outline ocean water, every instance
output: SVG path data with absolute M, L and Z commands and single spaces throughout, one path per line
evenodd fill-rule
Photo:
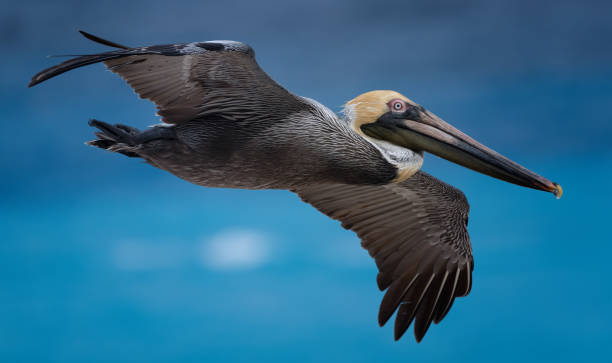
M 610 262 L 612 251 L 611 212 L 612 138 L 612 51 L 605 44 L 612 34 L 607 3 L 564 1 L 534 5 L 528 2 L 474 1 L 458 6 L 443 2 L 362 3 L 354 2 L 264 3 L 183 3 L 133 2 L 122 7 L 66 1 L 4 4 L 0 32 L 9 52 L 3 61 L 0 107 L 0 362 L 100 362 L 381 361 L 564 362 L 609 360 L 612 329 Z M 356 236 L 286 191 L 252 191 L 200 188 L 136 160 L 84 146 L 92 131 L 85 122 L 91 117 L 143 127 L 157 122 L 152 104 L 138 99 L 124 83 L 98 65 L 69 73 L 30 90 L 25 87 L 32 74 L 62 59 L 44 59 L 47 54 L 91 52 L 105 49 L 80 39 L 73 29 L 80 27 L 118 42 L 135 45 L 225 38 L 247 41 L 255 48 L 261 66 L 289 90 L 319 100 L 337 112 L 344 101 L 370 89 L 389 88 L 402 92 L 477 139 L 564 187 L 563 198 L 497 181 L 427 154 L 424 170 L 464 191 L 471 205 L 470 231 L 475 261 L 472 291 L 468 297 L 457 299 L 447 318 L 431 327 L 422 343 L 414 343 L 411 328 L 399 342 L 393 341 L 393 322 L 380 329 L 376 319 L 382 294 L 375 285 L 376 268 Z

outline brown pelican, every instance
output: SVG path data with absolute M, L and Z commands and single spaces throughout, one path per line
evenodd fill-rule
M 90 125 L 98 129 L 90 145 L 144 160 L 183 179 L 201 186 L 254 189 L 286 189 L 295 192 L 305 201 L 358 235 L 379 269 L 377 280 L 380 291 L 386 290 L 378 315 L 379 325 L 384 325 L 396 310 L 395 339 L 399 339 L 413 321 L 416 340 L 421 341 L 432 321 L 438 323 L 446 316 L 456 297 L 467 296 L 472 284 L 473 258 L 467 230 L 469 204 L 461 191 L 421 171 L 425 151 L 471 169 L 508 182 L 561 195 L 561 187 L 508 159 L 476 141 L 401 94 L 393 91 L 374 91 L 365 93 L 347 102 L 341 117 L 314 100 L 292 94 L 271 79 L 256 63 L 253 49 L 244 43 L 232 41 L 210 41 L 131 48 L 82 32 L 87 38 L 119 50 L 76 57 L 36 74 L 30 82 L 32 86 L 72 69 L 99 62 L 126 80 L 139 96 L 155 102 L 163 123 L 143 131 L 124 125 L 91 120 Z

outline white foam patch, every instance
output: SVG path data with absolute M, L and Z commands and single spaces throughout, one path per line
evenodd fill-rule
M 202 264 L 209 268 L 219 270 L 238 270 L 255 268 L 264 265 L 269 261 L 271 247 L 268 239 L 263 233 L 254 230 L 242 229 L 236 228 L 223 231 L 202 242 L 200 250 Z
M 137 240 L 122 240 L 117 242 L 112 252 L 112 262 L 117 268 L 125 270 L 150 270 L 176 268 L 185 262 L 188 256 L 185 250 L 179 246 L 168 243 L 160 244 L 153 241 Z

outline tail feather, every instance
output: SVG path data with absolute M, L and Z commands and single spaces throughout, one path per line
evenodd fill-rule
M 135 139 L 140 133 L 140 131 L 134 128 L 120 124 L 112 125 L 98 120 L 92 119 L 88 122 L 90 126 L 98 128 L 100 131 L 95 132 L 97 139 L 85 143 L 88 145 L 123 154 L 129 157 L 140 157 L 137 151 L 140 147 Z

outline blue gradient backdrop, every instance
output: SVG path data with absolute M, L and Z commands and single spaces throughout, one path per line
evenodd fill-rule
M 612 350 L 610 259 L 612 253 L 610 181 L 612 177 L 612 4 L 602 1 L 406 1 L 399 2 L 307 1 L 300 2 L 202 1 L 180 2 L 137 1 L 1 1 L 0 38 L 2 45 L 0 116 L 0 362 L 152 362 L 254 361 L 431 362 L 458 360 L 474 362 L 609 361 Z M 140 162 L 82 145 L 93 135 L 86 122 L 91 117 L 143 127 L 157 122 L 152 103 L 138 99 L 124 82 L 98 65 L 74 71 L 29 90 L 25 86 L 34 73 L 62 59 L 46 59 L 46 55 L 99 52 L 107 49 L 82 38 L 75 31 L 81 28 L 123 44 L 140 45 L 219 39 L 241 40 L 254 46 L 261 66 L 276 80 L 297 94 L 313 97 L 337 111 L 346 100 L 371 89 L 393 89 L 402 92 L 477 139 L 562 185 L 567 193 L 561 198 L 497 181 L 428 155 L 423 169 L 464 190 L 471 204 L 470 230 L 475 258 L 474 283 L 470 297 L 458 299 L 443 324 L 432 327 L 422 344 L 414 343 L 411 332 L 399 342 L 392 341 L 392 324 L 379 329 L 376 319 L 381 294 L 375 286 L 376 269 L 354 235 L 286 191 L 245 191 L 200 188 Z

